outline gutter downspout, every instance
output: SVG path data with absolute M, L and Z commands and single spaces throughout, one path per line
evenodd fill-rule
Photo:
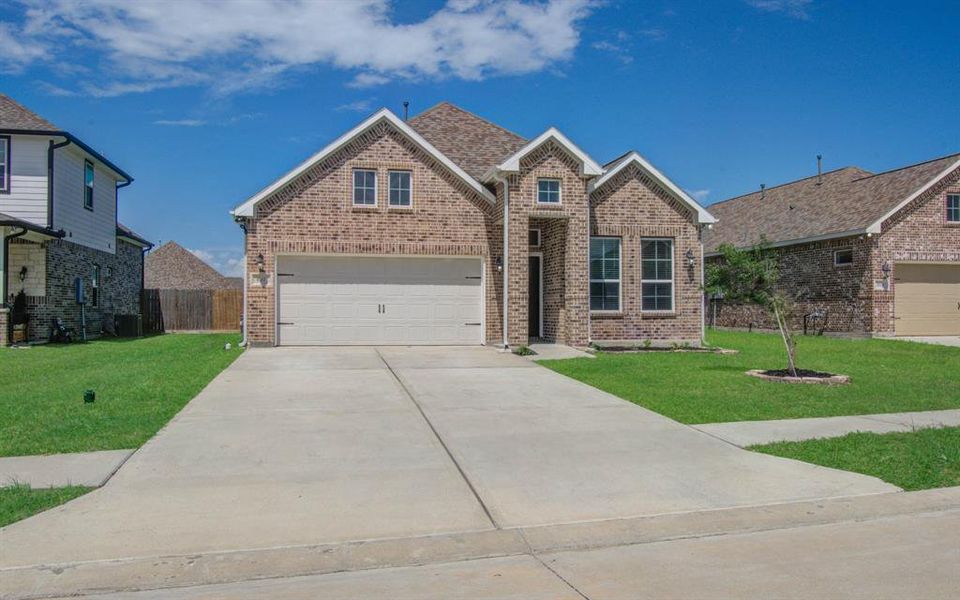
M 509 350 L 508 325 L 509 314 L 508 309 L 509 286 L 508 275 L 509 243 L 509 185 L 508 178 L 499 173 L 495 177 L 496 181 L 500 182 L 503 186 L 504 209 L 503 222 L 503 244 L 502 273 L 503 281 L 502 286 L 503 290 L 502 299 L 502 345 L 504 350 Z
M 705 262 L 703 238 L 703 232 L 705 225 L 701 225 L 700 230 L 700 267 L 701 273 L 700 278 L 701 300 L 701 346 L 706 346 L 705 324 L 706 318 L 706 311 L 708 310 L 709 304 L 706 292 L 704 288 L 705 278 Z
M 50 140 L 48 148 L 48 166 L 47 170 L 48 188 L 47 215 L 47 226 L 50 230 L 54 228 L 54 220 L 53 216 L 54 204 L 54 151 L 60 148 L 67 146 L 71 144 L 71 140 L 67 137 L 64 142 L 56 143 Z

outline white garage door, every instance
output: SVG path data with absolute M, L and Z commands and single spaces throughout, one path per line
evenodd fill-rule
M 481 310 L 482 295 L 481 264 L 480 259 L 399 257 L 392 258 L 326 257 L 304 256 L 278 258 L 278 344 L 283 345 L 435 345 L 480 344 L 482 339 Z

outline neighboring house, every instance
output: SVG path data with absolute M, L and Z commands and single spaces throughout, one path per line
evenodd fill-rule
M 746 249 L 765 237 L 779 256 L 782 286 L 798 303 L 795 326 L 802 326 L 802 315 L 818 312 L 825 318 L 826 331 L 864 333 L 882 336 L 901 335 L 960 335 L 960 153 L 876 175 L 852 166 L 710 205 L 710 210 L 720 221 L 704 238 L 708 258 L 725 242 Z M 720 304 L 716 321 L 721 327 L 772 326 L 768 318 L 754 306 Z
M 242 289 L 242 278 L 225 277 L 201 259 L 175 242 L 171 241 L 164 244 L 146 255 L 145 264 L 144 289 L 192 290 L 197 289 Z
M 646 341 L 698 344 L 702 338 L 702 228 L 715 220 L 689 196 L 634 151 L 602 166 L 553 127 L 528 140 L 448 103 L 441 103 L 407 122 L 383 108 L 232 211 L 245 232 L 246 272 L 246 339 L 253 345 L 354 344 L 481 344 L 521 346 L 536 338 L 583 347 L 591 342 Z
M 27 339 L 35 341 L 48 339 L 52 318 L 59 318 L 79 333 L 84 319 L 88 336 L 99 335 L 104 317 L 139 314 L 139 297 L 142 284 L 143 251 L 152 244 L 117 222 L 118 189 L 132 182 L 131 176 L 70 133 L 59 128 L 0 93 L 0 264 L 0 346 L 10 343 L 13 330 L 11 308 L 20 291 L 26 295 Z M 87 299 L 81 318 L 81 307 L 77 302 L 75 282 L 81 279 Z

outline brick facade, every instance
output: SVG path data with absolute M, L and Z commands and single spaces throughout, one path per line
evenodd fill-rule
M 244 220 L 247 267 L 247 340 L 254 345 L 275 345 L 276 267 L 278 256 L 294 254 L 404 255 L 415 256 L 468 256 L 485 260 L 485 338 L 490 345 L 502 343 L 503 273 L 495 267 L 503 255 L 503 184 L 494 185 L 497 201 L 493 205 L 388 123 L 379 123 L 327 157 L 258 205 L 254 217 Z M 509 279 L 508 333 L 510 346 L 528 345 L 528 310 L 528 280 L 530 251 L 543 254 L 543 338 L 582 347 L 590 342 L 588 267 L 588 178 L 581 175 L 580 162 L 552 140 L 523 157 L 518 172 L 509 176 L 509 255 L 506 267 Z M 594 339 L 649 339 L 700 342 L 700 245 L 695 217 L 688 208 L 673 201 L 652 182 L 634 177 L 631 182 L 609 183 L 593 225 L 600 231 L 615 230 L 626 237 L 635 255 L 624 263 L 624 269 L 633 271 L 624 290 L 626 307 L 619 327 L 612 322 L 594 322 Z M 677 309 L 674 314 L 654 317 L 639 315 L 639 264 L 636 258 L 640 236 L 650 233 L 675 238 Z M 354 207 L 352 200 L 352 172 L 358 168 L 376 170 L 378 179 L 376 207 Z M 388 207 L 387 171 L 396 169 L 412 172 L 412 208 Z M 537 181 L 541 178 L 561 179 L 562 200 L 559 205 L 537 204 Z M 541 248 L 528 247 L 529 229 L 541 229 Z M 695 267 L 688 270 L 682 257 L 688 248 L 695 252 Z
M 960 169 L 947 176 L 925 193 L 884 222 L 880 234 L 853 236 L 774 249 L 779 259 L 782 287 L 788 296 L 796 300 L 791 325 L 798 330 L 802 327 L 802 316 L 818 309 L 827 315 L 825 331 L 885 336 L 894 335 L 896 328 L 895 322 L 896 268 L 898 263 L 954 263 L 960 266 L 960 226 L 946 223 L 944 211 L 947 193 L 960 193 Z M 755 306 L 718 303 L 715 314 L 712 305 L 708 311 L 708 321 L 718 326 L 774 328 L 775 324 L 770 316 Z M 840 249 L 853 249 L 853 265 L 834 266 L 834 252 Z M 882 266 L 886 263 L 893 269 L 889 277 L 885 277 Z
M 591 201 L 591 231 L 593 235 L 621 238 L 621 272 L 622 304 L 620 312 L 605 314 L 594 313 L 591 319 L 592 340 L 670 342 L 700 344 L 702 328 L 702 313 L 701 270 L 702 247 L 696 213 L 670 196 L 635 165 L 630 165 L 593 194 Z M 641 310 L 641 238 L 668 238 L 673 240 L 674 286 L 674 310 L 667 313 L 645 312 Z M 685 255 L 692 251 L 693 266 Z
M 27 311 L 29 318 L 28 339 L 32 341 L 46 341 L 49 337 L 52 318 L 58 317 L 79 333 L 81 329 L 81 311 L 75 300 L 74 278 L 83 277 L 89 301 L 92 297 L 91 286 L 95 264 L 100 266 L 100 279 L 98 307 L 88 303 L 84 311 L 88 338 L 100 335 L 104 315 L 140 314 L 139 304 L 142 272 L 142 253 L 139 247 L 118 239 L 116 253 L 112 254 L 62 240 L 51 240 L 41 243 L 11 240 L 10 247 L 8 290 L 12 297 L 23 289 L 27 295 Z M 24 264 L 28 267 L 27 278 L 22 283 L 17 276 Z M 43 280 L 42 289 L 32 273 L 39 267 Z

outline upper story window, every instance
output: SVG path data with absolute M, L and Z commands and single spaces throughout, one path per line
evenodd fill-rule
M 9 193 L 10 189 L 10 136 L 0 136 L 0 193 Z
M 558 204 L 561 202 L 560 179 L 538 179 L 537 202 L 543 204 Z
M 952 223 L 960 223 L 960 194 L 948 194 L 946 201 L 946 221 Z
M 356 206 L 376 206 L 376 171 L 364 169 L 357 169 L 353 171 L 353 204 Z
M 388 175 L 389 179 L 389 206 L 394 207 L 410 207 L 412 203 L 412 173 L 409 171 L 389 171 Z
M 620 238 L 608 237 L 591 237 L 590 242 L 590 279 L 589 283 L 590 299 L 590 311 L 620 311 L 621 275 L 620 247 L 621 243 Z
M 847 266 L 853 264 L 853 248 L 846 248 L 844 249 L 835 250 L 833 254 L 835 266 Z
M 673 272 L 674 268 L 673 251 L 673 240 L 668 238 L 641 238 L 641 311 L 674 311 L 674 293 Z
M 93 210 L 94 204 L 94 191 L 95 173 L 93 163 L 88 160 L 84 160 L 84 209 Z

